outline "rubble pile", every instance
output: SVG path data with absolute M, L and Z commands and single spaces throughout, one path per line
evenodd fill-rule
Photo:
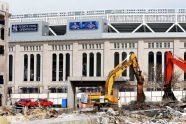
M 186 123 L 186 113 L 184 113 L 180 111 L 174 109 L 169 106 L 162 106 L 162 104 L 158 103 L 148 103 L 138 104 L 133 102 L 128 105 L 126 105 L 121 109 L 117 111 L 115 111 L 111 108 L 109 108 L 107 112 L 97 112 L 97 116 L 99 116 L 101 117 L 100 124 L 107 124 L 111 123 L 120 124 L 126 123 L 131 124 L 154 124 L 158 123 L 163 124 L 170 124 L 177 123 L 181 124 Z M 178 109 L 178 106 L 175 106 L 176 109 Z M 127 109 L 124 109 L 125 108 Z
M 58 116 L 58 111 L 54 109 L 48 109 L 38 108 L 36 109 L 32 109 L 28 110 L 25 117 L 29 120 L 33 120 L 44 119 L 53 118 L 57 118 Z
M 141 103 L 134 101 L 130 102 L 129 104 L 125 105 L 122 106 L 122 109 L 125 110 L 133 111 L 137 110 L 141 110 L 154 109 L 158 109 L 162 107 L 162 103 L 158 102 L 157 103 L 155 102 L 145 102 Z
M 12 116 L 16 115 L 16 114 L 12 108 L 5 106 L 1 106 L 0 109 L 0 116 Z
M 176 103 L 172 104 L 152 103 L 143 103 L 131 102 L 130 104 L 122 106 L 118 111 L 114 111 L 114 109 L 112 108 L 102 109 L 108 111 L 104 111 L 95 113 L 94 111 L 92 112 L 91 113 L 89 109 L 86 109 L 83 111 L 78 109 L 74 111 L 71 110 L 73 109 L 67 109 L 57 108 L 59 109 L 52 108 L 46 109 L 48 108 L 42 108 L 28 109 L 24 114 L 18 113 L 17 113 L 12 109 L 8 107 L 0 107 L 0 114 L 1 120 L 7 121 L 8 123 L 6 124 L 13 122 L 26 122 L 24 123 L 31 122 L 36 122 L 37 119 L 39 123 L 43 121 L 48 123 L 51 122 L 51 123 L 55 120 L 56 122 L 60 121 L 64 123 L 68 123 L 67 122 L 71 123 L 71 121 L 75 122 L 80 121 L 86 122 L 88 124 L 90 120 L 94 120 L 95 123 L 102 124 L 154 124 L 158 123 L 163 124 L 167 124 L 180 123 L 178 124 L 186 123 L 186 109 L 183 108 L 184 104 Z M 86 110 L 89 112 L 84 111 Z

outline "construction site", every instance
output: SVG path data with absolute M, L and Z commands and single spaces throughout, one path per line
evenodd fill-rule
M 105 124 L 186 124 L 186 9 L 134 9 L 85 11 L 71 12 L 28 14 L 15 15 L 9 12 L 9 8 L 8 4 L 4 2 L 0 2 L 0 124 Z

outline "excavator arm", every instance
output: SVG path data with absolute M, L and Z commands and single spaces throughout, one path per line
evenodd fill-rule
M 123 61 L 112 70 L 109 74 L 106 81 L 105 90 L 105 95 L 109 95 L 108 96 L 112 95 L 113 91 L 113 86 L 115 79 L 119 77 L 125 70 L 131 66 L 132 66 L 132 68 L 134 72 L 134 74 L 137 80 L 137 101 L 142 102 L 144 102 L 145 98 L 145 96 L 143 90 L 143 86 L 144 78 L 141 74 L 141 70 L 140 70 L 136 55 L 133 53 L 131 53 L 130 56 L 129 56 Z
M 176 101 L 176 98 L 173 93 L 171 89 L 171 85 L 173 74 L 174 68 L 174 64 L 176 65 L 185 72 L 186 72 L 186 61 L 185 61 L 181 58 L 180 57 L 176 58 L 172 55 L 171 51 L 170 50 L 168 53 L 167 51 L 166 58 L 165 62 L 166 60 L 165 73 L 165 78 L 164 93 L 163 100 L 166 101 Z

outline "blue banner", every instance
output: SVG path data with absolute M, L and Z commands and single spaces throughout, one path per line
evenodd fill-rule
M 82 29 L 82 24 L 79 22 L 70 22 L 70 28 L 71 30 L 75 30 Z
M 38 24 L 19 24 L 15 25 L 12 25 L 12 32 L 34 32 L 38 31 Z
M 94 21 L 85 21 L 87 22 L 82 22 L 82 24 L 83 26 L 82 25 L 83 29 L 98 29 L 98 22 Z
M 96 21 L 85 21 L 83 22 L 70 22 L 69 25 L 69 29 L 72 30 L 94 30 L 98 29 L 99 23 Z

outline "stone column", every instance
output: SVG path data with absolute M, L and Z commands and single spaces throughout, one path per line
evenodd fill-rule
M 37 58 L 37 54 L 34 54 L 34 81 L 36 81 L 36 77 L 37 69 L 37 60 L 38 62 Z
M 42 90 L 42 93 L 47 93 L 48 91 L 48 86 L 49 84 L 52 80 L 52 52 L 51 54 L 48 50 L 50 49 L 47 43 L 45 43 L 42 48 L 43 48 L 42 54 L 41 57 L 42 55 L 41 60 L 42 60 L 41 63 L 41 76 L 40 76 L 42 80 L 41 81 L 42 85 L 41 83 Z
M 27 77 L 27 81 L 30 81 L 30 57 L 31 59 L 30 54 L 26 54 L 28 55 L 28 64 L 27 69 L 28 67 L 27 72 L 28 72 L 27 75 L 28 73 Z
M 57 52 L 56 57 L 56 81 L 59 81 L 59 54 Z
M 68 85 L 68 90 L 67 97 L 68 99 L 67 104 L 68 108 L 74 108 L 75 106 L 75 88 L 72 83 L 73 82 L 70 82 L 66 85 Z
M 82 55 L 83 54 L 79 53 L 79 44 L 77 43 L 73 43 L 73 50 L 71 56 L 70 54 L 71 58 L 70 57 L 71 61 L 71 66 L 72 64 L 71 69 L 71 76 L 76 77 L 78 77 L 82 75 Z M 79 64 L 81 65 L 76 65 Z
M 66 54 L 63 54 L 63 81 L 67 80 L 66 79 Z
M 104 69 L 103 72 L 104 72 L 103 76 L 106 77 L 113 68 L 114 63 L 114 59 L 113 52 L 110 51 L 110 42 L 109 41 L 105 41 L 104 44 L 104 48 L 103 55 L 104 59 L 103 68 Z

